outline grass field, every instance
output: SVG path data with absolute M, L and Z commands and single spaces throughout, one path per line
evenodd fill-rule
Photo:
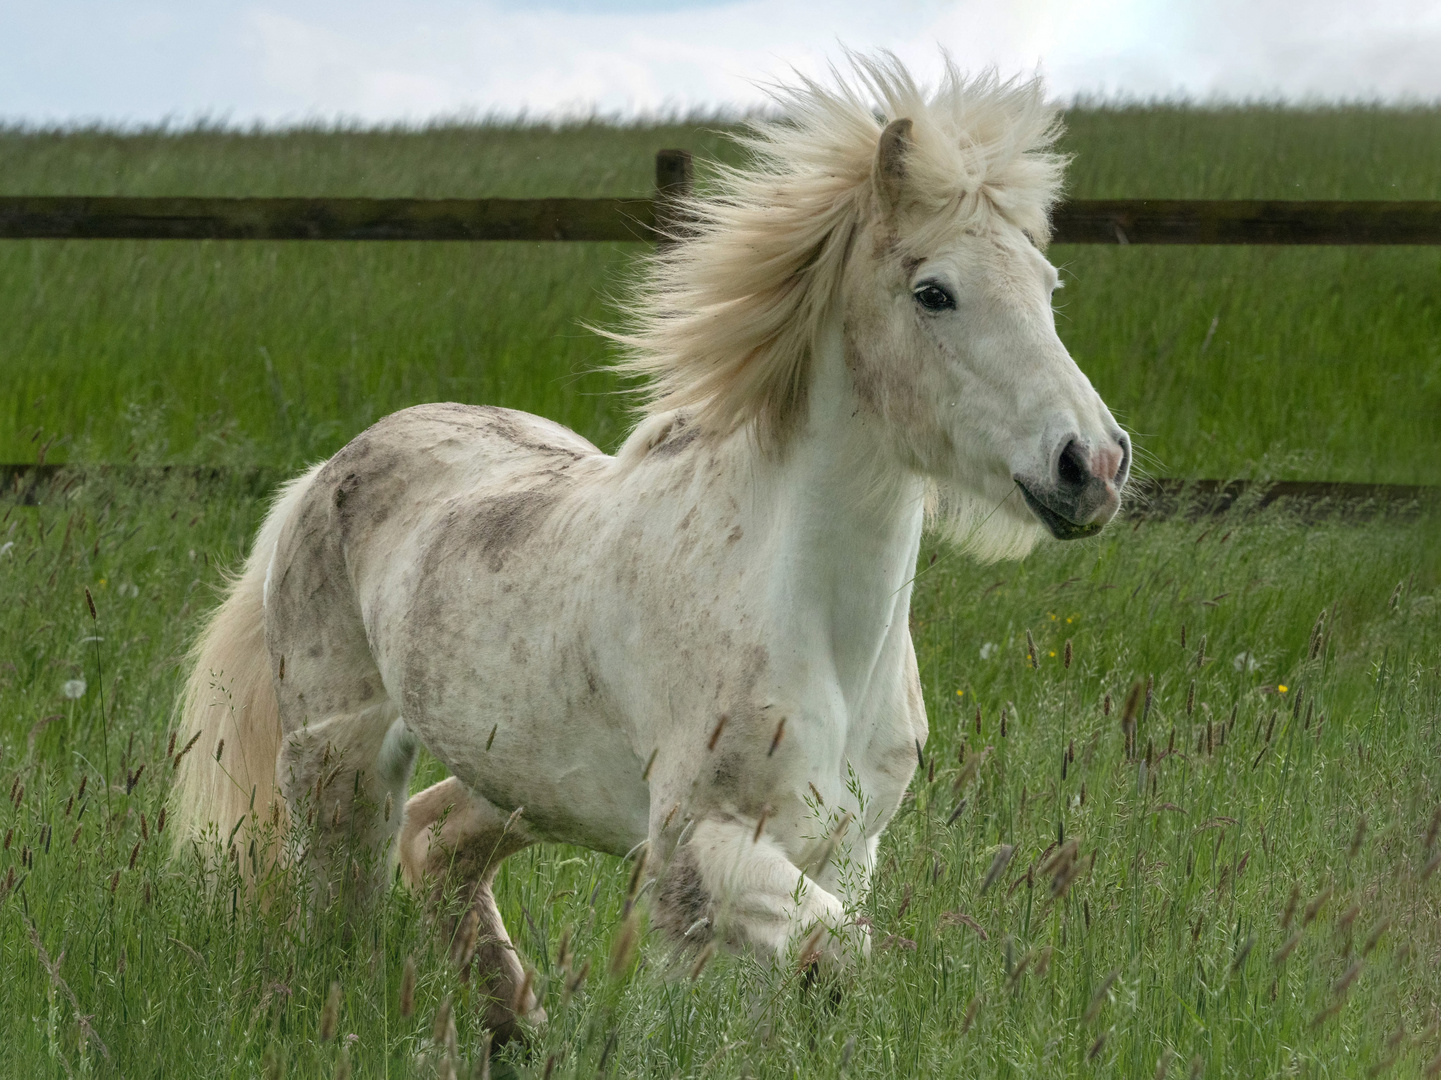
M 499 902 L 552 1017 L 529 1054 L 498 1058 L 494 1074 L 697 1076 L 1120 1076 L 1419 1076 L 1441 1063 L 1441 609 L 1436 521 L 1307 525 L 1274 512 L 1242 522 L 1144 524 L 991 568 L 927 548 L 912 621 L 933 729 L 926 765 L 884 843 L 870 917 L 877 947 L 834 1003 L 743 957 L 718 957 L 695 979 L 652 937 L 618 974 L 610 971 L 629 867 L 577 849 L 537 848 L 505 864 Z M 451 997 L 460 1076 L 480 1064 L 475 1000 L 444 963 L 424 913 L 399 889 L 352 935 L 327 916 L 301 930 L 295 884 L 278 877 L 260 907 L 238 889 L 223 853 L 171 862 L 160 826 L 178 659 L 264 509 L 253 493 L 172 480 L 134 487 L 95 481 L 28 508 L 0 501 L 0 822 L 0 1076 L 445 1076 L 444 999 Z M 496 402 L 543 412 L 613 445 L 626 424 L 600 345 L 577 323 L 608 317 L 602 293 L 623 283 L 629 249 L 617 246 L 20 244 L 0 245 L 0 458 L 162 461 L 291 465 L 334 449 L 376 415 L 431 397 Z M 1165 473 L 1436 482 L 1441 388 L 1441 255 L 1434 250 L 1072 249 L 1053 252 L 1068 274 L 1062 334 Z M 5 191 L 236 194 L 591 194 L 643 192 L 657 145 L 718 146 L 704 132 L 593 129 L 155 137 L 0 135 L 0 185 Z M 1092 110 L 1071 117 L 1075 194 L 1441 198 L 1441 112 Z M 1069 882 L 1048 862 L 1058 839 L 1078 844 Z M 1140 684 L 1135 732 L 1123 732 L 1124 700 Z M 1015 849 L 990 890 L 981 887 L 1003 844 Z M 413 1011 L 401 999 L 407 958 L 418 972 Z

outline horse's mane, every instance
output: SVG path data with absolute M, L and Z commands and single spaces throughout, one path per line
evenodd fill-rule
M 780 117 L 753 121 L 737 139 L 752 159 L 744 168 L 718 166 L 708 190 L 683 201 L 677 241 L 650 256 L 629 305 L 630 327 L 610 336 L 624 347 L 621 369 L 646 379 L 641 392 L 648 417 L 681 409 L 705 432 L 728 433 L 750 423 L 761 445 L 781 443 L 805 401 L 809 357 L 820 323 L 838 288 L 851 237 L 874 206 L 872 176 L 880 132 L 894 118 L 913 120 L 906 170 L 908 200 L 936 227 L 977 226 L 995 214 L 1023 229 L 1041 246 L 1050 240 L 1048 214 L 1059 193 L 1064 158 L 1051 150 L 1061 128 L 1057 109 L 1045 101 L 1040 79 L 1001 81 L 993 71 L 968 80 L 947 57 L 944 76 L 935 91 L 926 93 L 894 55 L 849 57 L 851 80 L 834 71 L 835 88 L 802 76 L 797 87 L 771 87 Z

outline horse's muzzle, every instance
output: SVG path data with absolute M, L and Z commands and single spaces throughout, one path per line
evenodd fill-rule
M 1129 440 L 1123 433 L 1117 433 L 1113 444 L 1097 450 L 1090 450 L 1076 438 L 1069 438 L 1056 456 L 1051 477 L 1043 484 L 1018 475 L 1013 477 L 1030 509 L 1057 539 L 1070 540 L 1095 535 L 1109 522 L 1119 508 L 1121 491 L 1128 477 L 1131 454 Z

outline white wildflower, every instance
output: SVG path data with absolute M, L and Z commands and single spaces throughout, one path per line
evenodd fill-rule
M 67 699 L 76 700 L 80 698 L 85 694 L 87 687 L 86 681 L 82 678 L 78 678 L 67 680 L 62 687 L 62 693 Z

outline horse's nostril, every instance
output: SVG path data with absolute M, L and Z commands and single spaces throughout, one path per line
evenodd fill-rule
M 1084 455 L 1079 443 L 1075 440 L 1071 440 L 1062 451 L 1057 466 L 1058 480 L 1062 489 L 1079 490 L 1088 483 L 1089 474 Z

